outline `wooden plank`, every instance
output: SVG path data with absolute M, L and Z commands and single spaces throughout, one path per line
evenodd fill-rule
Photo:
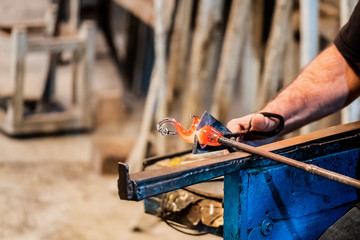
M 251 11 L 251 0 L 234 0 L 232 3 L 231 9 L 224 40 L 219 67 L 213 94 L 213 103 L 211 109 L 211 114 L 222 122 L 226 122 L 228 120 L 229 108 L 232 104 L 234 92 L 234 85 L 238 75 L 238 71 L 240 64 L 240 59 L 244 49 L 247 34 L 248 34 L 246 25 Z
M 114 0 L 115 3 L 119 4 L 119 5 L 139 18 L 145 23 L 153 27 L 154 27 L 155 23 L 154 18 L 154 7 L 153 0 L 134 0 L 130 1 L 126 0 Z
M 301 37 L 300 46 L 300 68 L 303 69 L 307 65 L 317 56 L 318 52 L 319 39 L 318 36 L 318 0 L 300 0 L 300 33 Z M 320 128 L 320 122 L 318 121 L 305 126 L 300 129 L 300 134 L 305 134 L 313 131 Z
M 311 62 L 318 54 L 319 43 L 318 30 L 318 0 L 300 0 L 300 23 L 301 21 L 300 28 L 301 33 L 300 52 L 300 67 L 303 68 Z
M 240 116 L 244 116 L 257 111 L 257 102 L 259 99 L 257 93 L 260 81 L 261 73 L 261 65 L 264 49 L 262 41 L 263 33 L 262 27 L 264 19 L 263 15 L 264 7 L 264 2 L 261 0 L 252 0 L 251 15 L 248 19 L 246 28 L 248 33 L 245 41 L 244 52 L 241 57 L 240 64 L 239 88 L 233 98 L 236 103 L 236 107 L 229 108 L 229 119 L 235 118 Z
M 46 28 L 45 32 L 46 36 L 53 36 L 55 30 L 57 10 L 57 5 L 55 4 L 51 4 L 47 9 L 45 13 Z
M 8 107 L 8 120 L 11 125 L 16 126 L 20 125 L 23 119 L 23 95 L 24 85 L 25 63 L 25 59 L 27 51 L 27 33 L 25 27 L 17 27 L 12 30 L 11 39 L 11 47 L 12 51 L 11 62 L 11 76 L 10 80 L 15 84 L 14 94 L 12 97 Z
M 160 81 L 158 76 L 156 64 L 153 68 L 152 77 L 151 75 L 150 85 L 146 99 L 145 104 L 139 136 L 126 161 L 131 168 L 131 172 L 138 172 L 142 170 L 142 161 L 145 157 L 146 153 L 149 136 L 154 113 L 155 111 L 155 105 L 158 86 Z
M 15 27 L 13 26 L 18 26 L 20 25 L 25 26 L 27 31 L 31 32 L 35 31 L 35 32 L 43 30 L 46 28 L 46 21 L 42 20 L 28 20 L 30 21 L 12 22 L 4 23 L 0 23 L 0 29 L 9 30 L 10 30 Z
M 214 1 L 210 0 L 204 0 L 199 3 L 196 21 L 196 27 L 193 38 L 191 54 L 189 64 L 189 68 L 188 77 L 186 83 L 184 106 L 182 112 L 182 117 L 181 121 L 184 126 L 189 126 L 192 119 L 187 116 L 192 115 L 199 115 L 206 110 L 205 101 L 206 94 L 209 90 L 209 86 L 211 86 L 216 76 L 216 67 L 218 60 L 218 56 L 220 48 L 222 31 L 221 26 L 223 19 L 223 14 L 224 0 L 218 0 Z
M 68 26 L 70 31 L 72 32 L 76 32 L 78 28 L 80 20 L 80 0 L 71 0 L 69 4 L 70 5 L 69 12 L 69 21 Z
M 92 93 L 92 89 L 93 75 L 95 63 L 96 34 L 96 30 L 95 23 L 91 21 L 87 21 L 83 23 L 79 33 L 84 42 L 85 54 L 82 60 L 82 77 L 78 80 L 80 80 L 79 89 L 79 93 L 78 98 L 82 116 L 82 121 L 85 127 L 91 127 L 93 122 L 92 115 L 92 103 L 91 99 Z
M 55 37 L 57 38 L 41 37 L 33 38 L 29 39 L 29 42 L 28 51 L 32 52 L 39 51 L 48 51 L 57 52 L 70 50 L 74 50 L 80 46 L 80 45 L 84 45 L 82 39 L 76 36 L 71 36 L 73 37 L 66 36 L 68 37 Z
M 263 107 L 264 104 L 271 99 L 276 96 L 282 83 L 283 79 L 283 74 L 282 67 L 284 63 L 285 49 L 287 37 L 284 32 L 289 29 L 290 19 L 293 1 L 280 0 L 276 2 L 274 15 L 270 33 L 265 52 L 265 59 L 264 70 L 262 75 L 260 92 L 258 95 L 260 96 L 259 107 Z
M 168 109 L 168 105 L 166 99 L 167 82 L 166 79 L 166 45 L 167 37 L 165 27 L 165 4 L 164 0 L 155 0 L 155 12 L 156 16 L 155 33 L 155 58 L 156 64 L 158 68 L 158 75 L 159 79 L 157 104 L 156 115 L 156 121 L 159 122 L 165 117 L 167 116 Z M 157 153 L 161 155 L 165 154 L 166 150 L 166 140 L 162 135 L 157 135 L 156 144 Z
M 193 4 L 193 0 L 183 0 L 178 2 L 178 8 L 174 24 L 174 28 L 171 39 L 168 68 L 167 71 L 168 86 L 167 97 L 168 102 L 173 102 L 174 94 L 183 91 L 184 87 L 183 83 L 186 78 L 186 70 L 188 55 L 190 46 L 190 27 Z
M 140 19 L 146 24 L 154 28 L 155 24 L 155 17 L 154 15 L 155 11 L 154 4 L 154 0 L 130 0 L 132 1 L 126 0 L 114 0 L 114 2 L 133 14 Z M 174 3 L 174 1 L 165 1 L 166 28 L 167 29 L 169 28 L 172 11 Z

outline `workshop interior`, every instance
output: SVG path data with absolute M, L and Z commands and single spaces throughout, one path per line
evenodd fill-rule
M 357 202 L 360 187 L 358 162 L 360 154 L 360 98 L 345 108 L 326 117 L 280 136 L 285 120 L 280 114 L 259 111 L 295 80 L 302 70 L 333 42 L 342 26 L 347 23 L 358 1 L 354 0 L 56 0 L 0 0 L 0 239 L 34 239 L 45 240 L 76 239 L 83 240 L 106 239 L 110 240 L 191 239 L 317 239 Z M 250 131 L 251 127 L 234 133 L 226 127 L 229 121 L 256 112 L 277 121 L 279 126 L 271 132 Z M 269 139 L 259 144 L 253 139 Z

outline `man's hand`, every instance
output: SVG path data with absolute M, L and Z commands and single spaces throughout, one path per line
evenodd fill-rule
M 238 132 L 242 130 L 248 129 L 249 127 L 250 121 L 251 123 L 251 127 L 250 131 L 269 132 L 270 132 L 276 129 L 279 123 L 278 119 L 266 117 L 264 115 L 260 114 L 251 114 L 240 118 L 232 119 L 232 120 L 228 122 L 227 127 L 231 132 Z
M 241 130 L 245 130 L 249 128 L 250 122 L 252 127 L 248 130 L 252 131 L 265 132 L 269 132 L 273 131 L 278 127 L 279 121 L 278 119 L 267 117 L 259 113 L 254 113 L 256 114 L 251 114 L 240 118 L 232 119 L 232 120 L 228 122 L 227 127 L 231 132 L 240 132 Z M 247 142 L 247 143 L 251 145 L 255 145 L 257 146 L 269 143 L 275 141 L 276 137 L 269 137 L 271 138 Z M 240 140 L 242 139 L 237 139 Z

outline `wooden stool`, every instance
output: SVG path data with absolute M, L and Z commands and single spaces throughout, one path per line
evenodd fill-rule
M 94 67 L 96 28 L 94 22 L 88 21 L 83 23 L 79 31 L 69 35 L 64 36 L 52 37 L 51 35 L 54 17 L 49 16 L 48 23 L 28 24 L 17 24 L 4 26 L 0 26 L 0 43 L 9 49 L 11 55 L 9 81 L 11 86 L 10 90 L 7 94 L 2 93 L 3 105 L 0 111 L 0 127 L 6 134 L 14 136 L 27 134 L 42 133 L 49 133 L 70 130 L 88 129 L 92 127 L 91 85 Z M 73 85 L 72 92 L 73 100 L 70 105 L 61 111 L 53 112 L 45 112 L 29 114 L 25 114 L 24 105 L 30 98 L 24 94 L 25 78 L 28 70 L 26 66 L 29 62 L 26 60 L 29 55 L 35 53 L 43 53 L 48 56 L 52 53 L 60 53 L 66 51 L 72 51 L 74 57 L 71 63 L 73 68 L 72 79 Z M 48 64 L 45 64 L 44 69 L 47 70 Z M 45 86 L 39 86 L 42 90 Z

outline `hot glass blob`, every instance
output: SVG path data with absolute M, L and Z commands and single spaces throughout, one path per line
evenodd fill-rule
M 193 116 L 193 121 L 189 129 L 190 130 L 185 130 L 180 123 L 176 120 L 172 118 L 167 117 L 157 124 L 157 128 L 158 132 L 162 135 L 175 135 L 177 132 L 182 139 L 187 142 L 192 143 L 194 142 L 194 137 L 196 136 L 199 143 L 203 148 L 205 145 L 216 146 L 222 145 L 218 141 L 219 137 L 224 135 L 218 131 L 214 127 L 208 126 L 203 126 L 200 130 L 196 130 L 197 127 L 200 121 L 200 117 Z M 164 125 L 168 123 L 172 124 L 176 128 L 176 132 L 168 130 Z

